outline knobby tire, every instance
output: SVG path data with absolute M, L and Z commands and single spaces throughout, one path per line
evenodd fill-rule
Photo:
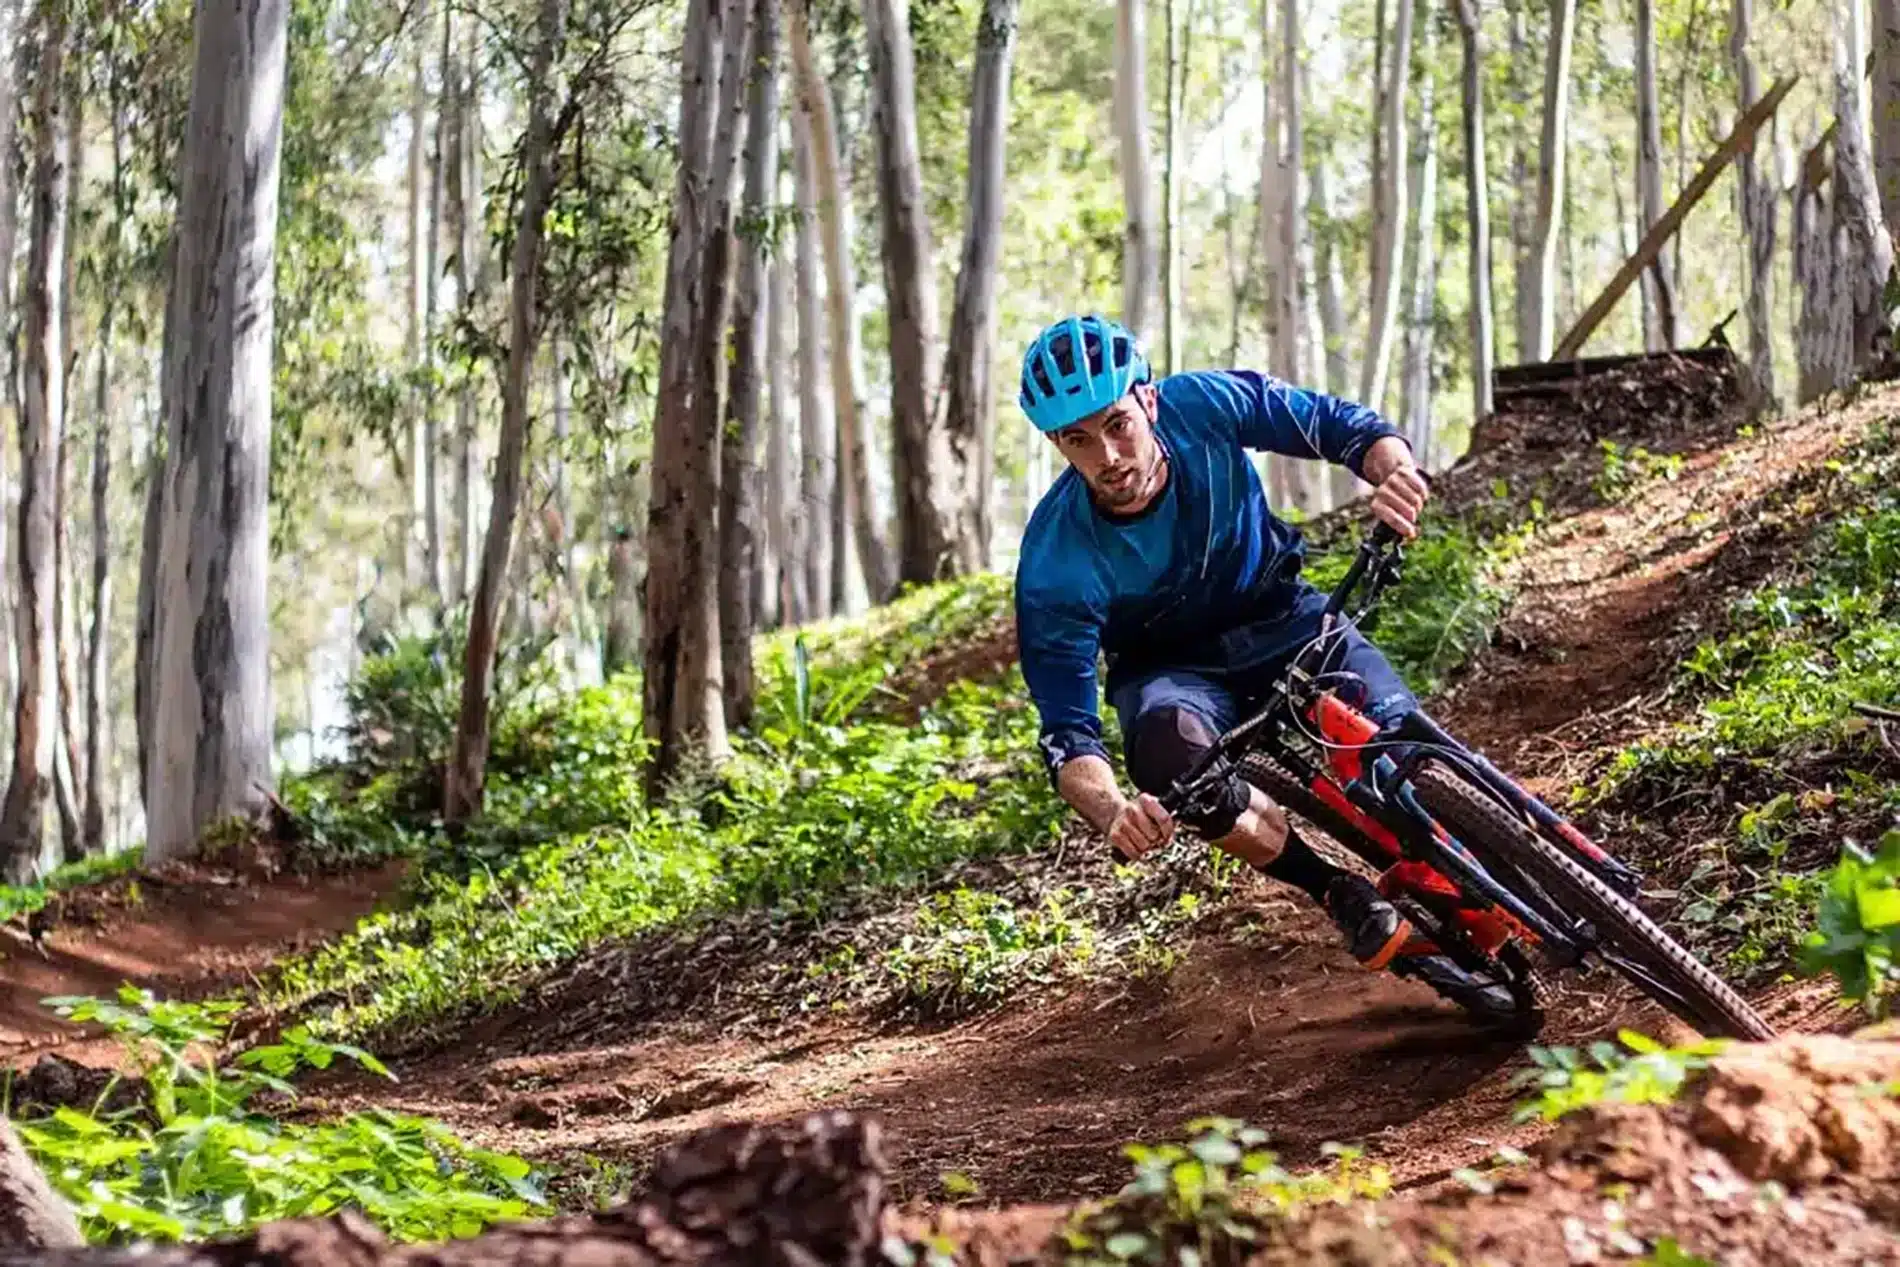
M 1633 904 L 1567 854 L 1515 818 L 1485 791 L 1474 788 L 1456 772 L 1434 760 L 1423 763 L 1412 780 L 1422 805 L 1454 834 L 1491 856 L 1505 859 L 1554 900 L 1562 916 L 1590 921 L 1603 944 L 1642 967 L 1675 992 L 1694 1014 L 1682 1017 L 1713 1035 L 1753 1041 L 1772 1041 L 1775 1032 L 1738 993 Z M 1669 999 L 1657 1000 L 1680 1012 Z

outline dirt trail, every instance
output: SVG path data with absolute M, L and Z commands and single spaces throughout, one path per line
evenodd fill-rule
M 1251 937 L 1242 943 L 1204 930 L 1176 969 L 1160 982 L 1101 983 L 958 1026 L 932 1030 L 844 1018 L 807 1023 L 769 1045 L 678 1024 L 632 1031 L 623 1046 L 569 1045 L 555 1020 L 519 1015 L 403 1071 L 402 1106 L 443 1117 L 480 1139 L 537 1157 L 590 1154 L 637 1166 L 680 1135 L 724 1119 L 774 1120 L 819 1108 L 873 1109 L 889 1124 L 903 1197 L 943 1200 L 945 1172 L 966 1174 L 990 1201 L 1057 1201 L 1113 1188 L 1127 1172 L 1119 1149 L 1130 1139 L 1168 1137 L 1193 1115 L 1224 1113 L 1267 1128 L 1289 1162 L 1314 1163 L 1328 1140 L 1359 1145 L 1406 1186 L 1430 1185 L 1506 1143 L 1526 1144 L 1536 1131 L 1510 1126 L 1511 1075 L 1524 1064 L 1520 1045 L 1484 1038 L 1422 986 L 1356 968 L 1312 906 L 1263 884 L 1255 892 Z M 1631 739 L 1657 720 L 1652 701 L 1680 656 L 1733 596 L 1764 578 L 1797 544 L 1803 477 L 1878 412 L 1873 405 L 1825 418 L 1808 417 L 1687 457 L 1677 477 L 1554 526 L 1517 561 L 1512 579 L 1524 594 L 1485 664 L 1440 701 L 1437 711 L 1458 732 L 1542 787 L 1560 786 L 1590 755 Z M 1679 1033 L 1671 1017 L 1598 977 L 1560 992 L 1545 1040 L 1581 1043 L 1628 1024 L 1659 1034 Z M 1846 1025 L 1816 987 L 1784 986 L 1757 1000 L 1771 1022 L 1788 1029 Z
M 10 924 L 0 945 L 0 1060 L 20 1067 L 49 1049 L 81 1062 L 111 1058 L 111 1048 L 86 1042 L 89 1032 L 67 1023 L 41 1004 L 43 998 L 65 995 L 110 995 L 126 982 L 149 987 L 168 997 L 199 997 L 252 980 L 281 957 L 333 938 L 350 928 L 396 888 L 403 871 L 401 863 L 342 875 L 260 874 L 254 866 L 190 864 L 147 871 L 57 899 L 55 923 L 39 945 Z
M 851 1015 L 809 1019 L 766 1043 L 686 1018 L 576 1043 L 559 1016 L 516 1012 L 470 1029 L 450 1048 L 398 1066 L 399 1086 L 334 1079 L 304 1106 L 311 1114 L 368 1102 L 430 1114 L 481 1141 L 547 1160 L 589 1154 L 637 1168 L 663 1145 L 719 1119 L 779 1119 L 830 1106 L 876 1111 L 889 1126 L 902 1198 L 944 1199 L 944 1173 L 967 1174 L 989 1201 L 1055 1201 L 1104 1192 L 1125 1177 L 1124 1142 L 1172 1136 L 1189 1117 L 1222 1112 L 1266 1128 L 1289 1163 L 1313 1164 L 1328 1140 L 1359 1145 L 1405 1185 L 1421 1187 L 1536 1132 L 1510 1125 L 1511 1074 L 1523 1065 L 1522 1046 L 1483 1037 L 1422 986 L 1356 968 L 1312 905 L 1263 882 L 1246 885 L 1245 935 L 1204 923 L 1174 971 L 1159 980 L 1095 983 L 956 1026 L 890 1025 Z M 1878 402 L 1836 416 L 1801 419 L 1687 458 L 1677 478 L 1646 487 L 1625 504 L 1588 511 L 1546 531 L 1514 566 L 1522 594 L 1497 646 L 1435 708 L 1452 728 L 1542 789 L 1562 788 L 1603 751 L 1656 724 L 1658 695 L 1677 659 L 1732 598 L 1787 558 L 1798 538 L 1804 470 L 1810 470 L 1878 414 Z M 45 1041 L 58 1027 L 26 1001 L 54 989 L 109 989 L 122 974 L 184 990 L 261 969 L 292 930 L 314 938 L 345 927 L 387 888 L 374 877 L 307 892 L 253 888 L 222 909 L 171 905 L 98 934 L 54 934 L 52 976 L 15 949 L 0 972 L 10 1005 L 0 1022 Z M 1544 1039 L 1580 1043 L 1626 1024 L 1668 1034 L 1670 1020 L 1601 978 L 1561 993 Z M 1845 1025 L 1817 988 L 1782 987 L 1758 1001 L 1772 1022 L 1790 1029 Z

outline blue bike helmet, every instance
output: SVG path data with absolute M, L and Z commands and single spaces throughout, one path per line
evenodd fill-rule
M 1072 316 L 1047 326 L 1031 343 L 1024 356 L 1019 404 L 1032 422 L 1043 433 L 1055 432 L 1115 403 L 1136 384 L 1149 381 L 1151 371 L 1135 336 L 1119 323 L 1092 314 L 1081 318 Z

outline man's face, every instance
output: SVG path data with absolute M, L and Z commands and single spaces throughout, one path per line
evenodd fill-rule
M 1139 384 L 1109 407 L 1052 434 L 1051 438 L 1067 461 L 1084 479 L 1098 505 L 1113 513 L 1132 514 L 1146 507 L 1160 491 L 1164 478 L 1161 449 L 1154 431 L 1158 393 L 1152 384 Z

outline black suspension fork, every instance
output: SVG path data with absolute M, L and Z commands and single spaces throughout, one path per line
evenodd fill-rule
M 1402 716 L 1395 731 L 1398 738 L 1450 749 L 1469 775 L 1475 777 L 1507 805 L 1529 821 L 1543 836 L 1569 851 L 1607 883 L 1627 897 L 1634 897 L 1640 888 L 1641 874 L 1613 857 L 1540 799 L 1533 796 L 1478 752 L 1465 746 L 1421 710 L 1414 709 Z M 1433 754 L 1415 751 L 1408 764 Z

